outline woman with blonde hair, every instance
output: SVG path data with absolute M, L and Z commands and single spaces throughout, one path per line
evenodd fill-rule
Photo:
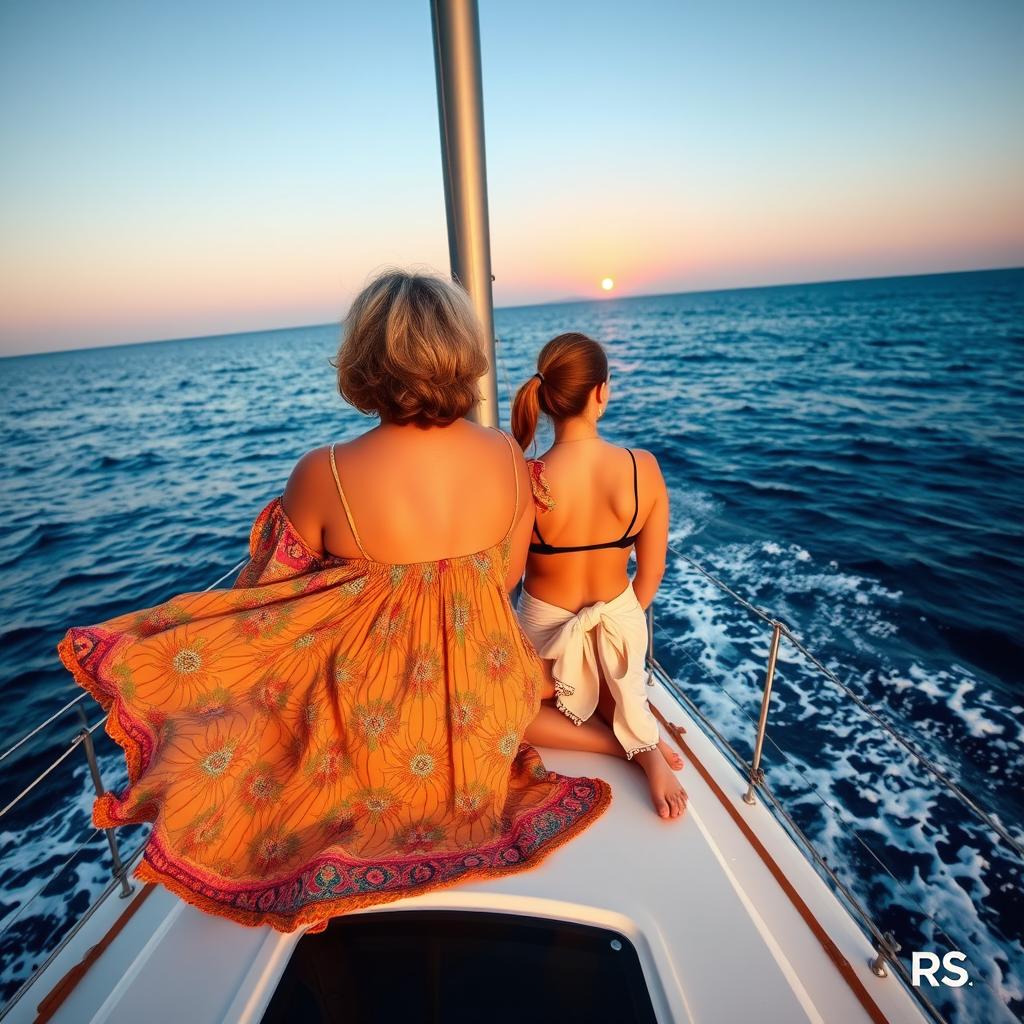
M 541 411 L 551 417 L 555 441 L 540 458 L 528 460 L 536 509 L 536 519 L 518 611 L 521 624 L 543 660 L 545 668 L 544 704 L 527 734 L 532 743 L 610 753 L 636 760 L 646 773 L 654 806 L 660 817 L 677 818 L 683 813 L 687 796 L 670 769 L 682 768 L 682 761 L 661 738 L 646 696 L 647 627 L 644 611 L 654 598 L 664 572 L 669 518 L 668 494 L 656 459 L 650 452 L 619 447 L 602 439 L 597 426 L 611 398 L 607 355 L 598 343 L 580 333 L 566 333 L 548 342 L 538 355 L 537 371 L 517 392 L 512 411 L 512 431 L 524 452 L 533 441 Z M 637 569 L 631 581 L 627 572 L 630 554 L 635 549 Z
M 58 652 L 75 679 L 110 712 L 106 729 L 126 749 L 128 788 L 97 800 L 93 820 L 102 827 L 147 821 L 155 823 L 136 876 L 163 884 L 200 909 L 249 925 L 322 928 L 330 916 L 467 880 L 527 869 L 597 819 L 611 798 L 606 782 L 549 773 L 523 734 L 540 707 L 541 665 L 519 628 L 507 594 L 522 576 L 533 521 L 527 465 L 508 435 L 467 421 L 484 365 L 480 324 L 462 290 L 434 276 L 392 271 L 373 280 L 351 305 L 336 365 L 341 396 L 381 422 L 350 441 L 316 448 L 298 460 L 283 492 L 259 512 L 250 535 L 251 559 L 231 588 L 176 596 L 159 606 L 67 632 Z

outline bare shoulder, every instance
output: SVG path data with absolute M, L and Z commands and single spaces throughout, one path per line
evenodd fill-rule
M 530 485 L 531 470 L 524 453 L 512 435 L 508 432 L 501 428 L 487 431 L 495 435 L 499 433 L 504 437 L 495 439 L 502 449 L 502 457 L 508 458 L 505 449 L 511 449 L 511 455 L 518 479 L 520 491 Z
M 323 522 L 321 518 L 326 482 L 330 476 L 329 459 L 329 446 L 321 446 L 306 453 L 297 461 L 291 473 L 282 496 L 284 510 L 290 521 L 312 551 L 323 552 L 322 533 Z
M 299 458 L 292 470 L 284 492 L 285 505 L 308 507 L 314 503 L 316 496 L 322 493 L 325 479 L 331 475 L 330 464 L 330 445 L 325 445 L 309 451 Z M 344 446 L 339 445 L 335 448 L 339 450 Z
M 520 447 L 518 443 L 510 433 L 502 430 L 502 432 L 506 437 L 513 456 L 518 466 L 525 468 L 527 464 L 527 460 L 525 454 Z
M 665 484 L 662 472 L 656 456 L 650 451 L 643 449 L 633 449 L 636 461 L 638 479 L 641 490 L 651 495 L 652 499 L 656 499 L 658 495 L 665 492 Z
M 329 464 L 330 445 L 324 445 L 308 451 L 298 459 L 292 471 L 290 479 L 299 484 L 305 483 L 317 478 Z M 336 450 L 339 454 L 343 446 L 336 444 Z
M 637 448 L 632 449 L 637 465 L 638 473 L 645 474 L 652 480 L 662 478 L 661 470 L 656 456 L 648 450 Z
M 531 473 L 523 452 L 511 434 L 500 427 L 494 428 L 481 427 L 476 424 L 471 424 L 475 429 L 488 436 L 487 441 L 492 446 L 499 465 L 507 466 L 508 461 L 511 457 L 515 475 L 515 487 L 518 498 L 516 505 L 516 521 L 518 522 L 523 512 L 528 505 L 531 491 Z M 508 469 L 501 469 L 503 474 Z
M 508 459 L 510 455 L 521 475 L 526 476 L 526 461 L 523 453 L 518 444 L 509 432 L 500 427 L 491 428 L 487 427 L 482 427 L 477 424 L 467 421 L 472 428 L 484 442 L 491 447 L 499 459 Z
M 464 437 L 476 439 L 501 451 L 506 451 L 510 444 L 515 451 L 521 451 L 510 433 L 501 427 L 487 427 L 465 419 L 462 423 Z

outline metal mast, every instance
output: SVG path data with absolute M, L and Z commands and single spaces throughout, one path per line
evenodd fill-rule
M 431 0 L 436 77 L 450 258 L 452 277 L 467 290 L 485 331 L 485 353 L 489 368 L 480 382 L 481 398 L 474 418 L 483 425 L 498 426 L 498 416 L 489 235 L 478 14 L 477 0 Z

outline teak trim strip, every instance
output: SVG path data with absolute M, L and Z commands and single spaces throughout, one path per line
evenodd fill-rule
M 696 768 L 790 900 L 867 1013 L 875 1024 L 888 1024 L 888 1019 L 876 1003 L 849 961 L 831 938 L 735 805 L 729 798 L 682 737 L 685 731 L 681 726 L 669 722 L 652 701 L 650 705 L 656 717 L 666 729 L 682 752 Z
M 90 948 L 80 962 L 68 971 L 48 994 L 37 1006 L 37 1015 L 33 1024 L 47 1024 L 70 995 L 88 971 L 110 945 L 155 888 L 155 884 L 149 883 L 144 886 L 139 894 L 122 913 L 102 938 Z

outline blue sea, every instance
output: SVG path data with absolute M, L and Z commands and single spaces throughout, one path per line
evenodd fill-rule
M 610 439 L 655 452 L 671 489 L 673 547 L 785 622 L 831 670 L 1020 838 L 1024 806 L 1024 556 L 1020 515 L 1024 496 L 1024 269 L 604 300 L 497 311 L 499 386 L 506 425 L 510 393 L 531 371 L 540 344 L 563 330 L 583 330 L 608 346 L 614 397 L 602 425 Z M 252 521 L 307 449 L 354 435 L 371 424 L 339 400 L 329 359 L 336 351 L 340 328 L 331 325 L 17 357 L 0 361 L 2 515 L 11 532 L 2 557 L 2 735 L 12 741 L 77 693 L 54 651 L 64 631 L 207 586 L 243 558 Z M 1024 910 L 1020 858 L 977 822 L 840 690 L 784 642 L 772 705 L 765 759 L 768 783 L 876 919 L 909 950 L 964 951 L 973 985 L 934 996 L 951 1019 L 992 1024 L 1024 1013 Z M 85 762 L 79 751 L 0 824 L 0 983 L 5 997 L 110 877 L 104 836 L 93 833 Z M 749 757 L 769 637 L 757 620 L 674 553 L 656 607 L 656 653 L 684 690 L 743 755 Z M 21 790 L 76 733 L 71 713 L 2 764 L 3 804 Z M 120 754 L 101 736 L 102 764 L 111 788 L 124 781 Z

